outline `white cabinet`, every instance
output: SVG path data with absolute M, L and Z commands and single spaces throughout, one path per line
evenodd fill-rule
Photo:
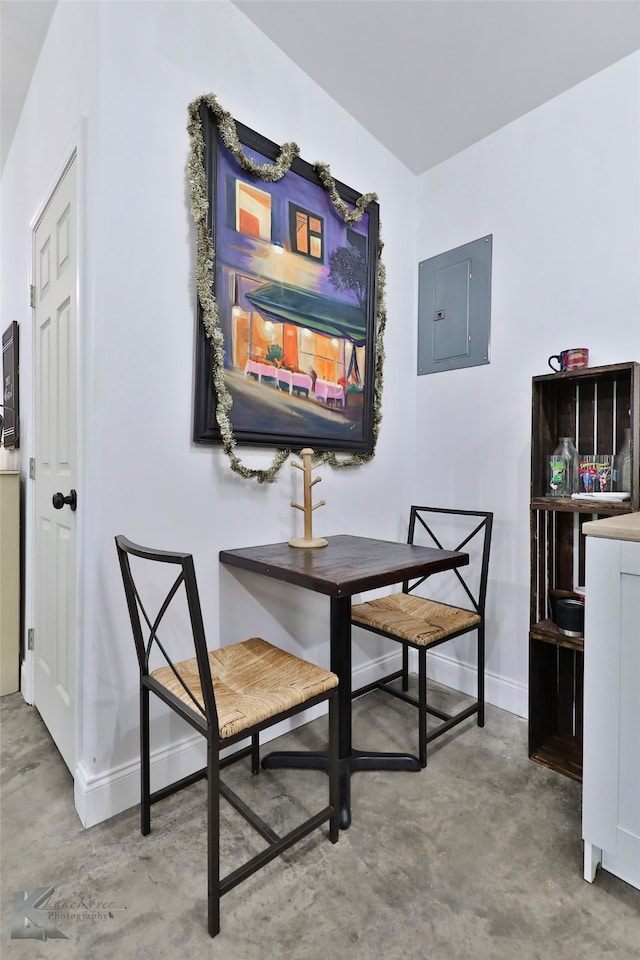
M 19 549 L 20 477 L 18 471 L 0 471 L 0 695 L 12 693 L 19 689 L 19 655 L 20 556 Z
M 640 514 L 635 514 L 585 523 L 582 528 L 586 536 L 586 591 L 584 649 L 584 716 L 583 805 L 584 874 L 586 880 L 593 882 L 598 864 L 640 890 Z

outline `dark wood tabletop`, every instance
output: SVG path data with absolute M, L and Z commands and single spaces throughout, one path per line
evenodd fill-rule
M 293 548 L 286 542 L 220 551 L 219 558 L 220 562 L 294 584 L 334 598 L 340 598 L 397 583 L 401 581 L 469 564 L 468 554 L 408 544 L 347 535 L 337 535 L 328 538 L 327 546 L 314 548 Z

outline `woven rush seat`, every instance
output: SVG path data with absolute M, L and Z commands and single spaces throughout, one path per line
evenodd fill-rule
M 415 646 L 428 646 L 460 631 L 469 630 L 480 623 L 481 617 L 475 612 L 452 606 L 404 593 L 398 593 L 352 606 L 352 622 L 358 625 L 388 632 Z
M 115 540 L 138 665 L 140 708 L 140 828 L 145 837 L 151 830 L 151 807 L 201 780 L 206 780 L 206 839 L 207 925 L 211 938 L 220 932 L 220 903 L 222 896 L 326 823 L 331 844 L 339 838 L 340 790 L 338 694 L 338 676 L 283 650 L 257 636 L 209 651 L 192 554 L 144 547 L 119 534 Z M 252 776 L 260 773 L 260 736 L 267 730 L 317 707 L 327 711 L 327 751 L 322 753 L 324 770 L 328 773 L 328 802 L 318 810 L 314 799 L 309 810 L 301 800 L 295 822 L 277 831 L 222 776 L 223 770 L 247 758 Z M 151 697 L 168 707 L 206 741 L 206 765 L 178 778 L 170 769 L 158 789 L 151 790 L 151 731 L 150 702 Z M 261 842 L 246 849 L 253 852 L 226 875 L 221 875 L 220 844 L 222 799 L 254 830 Z
M 338 679 L 336 675 L 274 646 L 261 638 L 255 637 L 226 648 L 209 651 L 208 656 L 212 679 L 215 686 L 220 739 L 227 739 L 278 714 L 291 709 L 338 686 Z M 174 664 L 176 671 L 203 710 L 204 704 L 197 661 L 196 657 Z M 170 667 L 165 666 L 152 671 L 151 676 L 171 693 L 191 708 L 193 701 Z

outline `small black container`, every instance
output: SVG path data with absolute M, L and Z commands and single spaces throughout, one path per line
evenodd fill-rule
M 558 602 L 562 599 L 582 600 L 581 595 L 573 591 L 553 588 L 549 590 L 549 603 L 551 618 L 553 622 L 557 625 L 558 621 L 557 618 Z
M 567 636 L 574 637 L 582 637 L 584 632 L 584 603 L 579 600 L 562 598 L 557 600 L 556 609 L 556 623 L 561 633 Z

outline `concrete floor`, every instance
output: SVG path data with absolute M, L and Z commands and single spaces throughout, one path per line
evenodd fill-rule
M 601 870 L 592 886 L 582 879 L 581 786 L 528 760 L 526 722 L 490 706 L 484 731 L 470 721 L 430 745 L 429 768 L 421 773 L 359 773 L 352 780 L 352 824 L 334 847 L 321 829 L 226 895 L 222 901 L 222 933 L 211 941 L 206 932 L 205 786 L 201 783 L 153 807 L 151 835 L 141 837 L 137 807 L 89 830 L 83 830 L 74 809 L 72 780 L 36 711 L 17 694 L 2 698 L 1 869 L 0 952 L 3 957 L 30 960 L 55 957 L 70 960 L 156 960 L 212 957 L 221 960 L 359 960 L 602 960 L 633 960 L 640 956 L 640 892 Z M 318 772 L 270 771 L 252 779 L 243 761 L 226 774 L 234 786 L 244 784 L 248 800 L 260 796 L 274 826 L 296 813 L 296 794 L 309 804 L 323 805 L 327 779 Z M 415 749 L 415 710 L 377 692 L 354 703 L 354 745 L 376 749 Z M 12 894 L 50 884 L 56 889 L 52 899 L 63 904 L 56 922 L 68 940 L 11 940 Z M 247 849 L 246 830 L 224 804 L 223 870 Z M 325 734 L 326 722 L 320 719 L 281 739 L 279 746 L 318 749 Z M 93 918 L 62 918 L 85 905 Z M 444 688 L 435 689 L 444 702 L 460 698 Z M 109 910 L 91 909 L 98 901 L 111 904 Z

